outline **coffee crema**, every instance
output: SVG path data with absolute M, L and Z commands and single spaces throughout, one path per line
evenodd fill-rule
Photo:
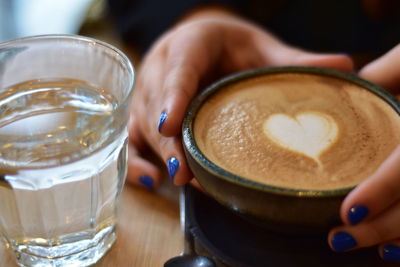
M 353 186 L 370 176 L 389 155 L 400 142 L 400 116 L 386 101 L 365 89 L 348 81 L 321 75 L 297 73 L 279 73 L 250 78 L 231 84 L 209 97 L 197 114 L 194 124 L 194 137 L 199 148 L 208 159 L 219 167 L 244 178 L 264 184 L 293 189 L 316 190 L 326 190 L 344 188 Z

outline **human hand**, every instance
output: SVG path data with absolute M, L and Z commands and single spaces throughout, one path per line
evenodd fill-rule
M 393 94 L 399 96 L 400 92 L 400 43 L 398 45 L 381 57 L 362 68 L 359 73 L 359 76 L 372 82 L 379 85 Z
M 204 9 L 187 17 L 180 23 L 160 38 L 146 55 L 139 69 L 133 100 L 132 120 L 130 126 L 130 145 L 131 149 L 129 161 L 128 180 L 134 183 L 141 183 L 150 188 L 157 186 L 162 182 L 161 172 L 156 166 L 140 157 L 140 148 L 145 144 L 149 145 L 167 166 L 169 174 L 175 185 L 181 185 L 186 183 L 193 177 L 186 162 L 181 143 L 181 125 L 188 104 L 199 88 L 222 76 L 243 70 L 265 66 L 294 65 L 309 65 L 333 68 L 349 72 L 353 71 L 353 63 L 348 56 L 341 54 L 314 54 L 285 44 L 269 33 L 250 23 L 226 11 L 218 10 Z
M 378 245 L 379 255 L 384 259 L 389 260 L 400 261 L 400 148 L 400 144 L 392 154 L 380 167 L 373 175 L 354 189 L 346 198 L 342 204 L 341 209 L 341 217 L 344 224 L 331 230 L 328 236 L 329 243 L 333 250 L 338 251 L 345 251 L 353 249 Z M 400 44 L 382 57 L 364 67 L 358 75 L 377 84 L 387 89 L 394 94 L 398 94 L 400 87 Z

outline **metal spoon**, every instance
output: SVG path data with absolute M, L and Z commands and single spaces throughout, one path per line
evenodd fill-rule
M 183 254 L 172 258 L 167 261 L 164 265 L 164 267 L 216 267 L 214 261 L 207 257 L 196 254 L 194 247 L 194 239 L 190 231 L 186 218 L 186 209 L 185 196 L 188 190 L 188 185 L 183 185 L 180 191 L 179 206 L 180 204 L 180 217 L 181 225 L 183 229 L 184 237 L 184 249 Z

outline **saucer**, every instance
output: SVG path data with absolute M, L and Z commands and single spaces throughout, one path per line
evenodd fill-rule
M 380 259 L 376 248 L 359 249 L 351 252 L 341 253 L 333 252 L 329 247 L 326 240 L 326 235 L 283 234 L 273 232 L 249 221 L 223 206 L 207 195 L 192 187 L 188 187 L 188 193 L 185 198 L 187 210 L 185 219 L 189 224 L 190 230 L 195 240 L 195 249 L 197 253 L 214 259 L 218 266 L 250 267 L 267 266 L 322 266 L 326 267 L 349 266 L 377 267 L 398 266 L 397 264 L 386 262 Z

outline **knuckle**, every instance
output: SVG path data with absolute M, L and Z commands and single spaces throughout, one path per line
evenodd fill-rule
M 188 87 L 182 87 L 180 91 L 180 93 L 181 97 L 182 97 L 186 99 L 191 99 L 193 93 L 191 91 Z
M 169 149 L 168 150 L 169 146 L 169 139 L 164 137 L 160 137 L 159 142 L 159 151 L 162 158 L 164 159 L 165 152 L 166 153 Z
M 367 233 L 369 237 L 369 242 L 365 245 L 369 246 L 378 244 L 390 239 L 390 234 L 393 232 L 385 226 L 383 225 L 370 224 L 366 230 Z

